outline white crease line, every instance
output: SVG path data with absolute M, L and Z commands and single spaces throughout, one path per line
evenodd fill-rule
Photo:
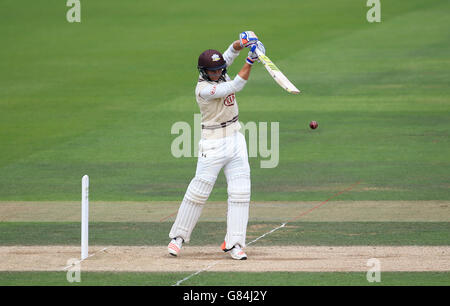
M 268 235 L 272 233 L 281 228 L 285 227 L 285 226 L 287 223 L 288 222 L 284 223 L 280 226 L 276 228 L 275 228 L 259 237 L 252 241 L 247 244 L 248 245 L 249 245 Z
M 221 261 L 217 261 L 213 263 L 205 268 L 194 273 L 179 281 L 173 285 L 171 286 L 178 286 L 183 282 L 191 278 L 192 277 L 201 273 L 208 270 L 220 262 Z
M 181 280 L 180 280 L 173 285 L 171 286 L 178 286 L 185 281 L 199 274 L 208 270 L 218 264 L 221 261 L 217 261 L 203 269 L 200 270 L 192 274 Z M 287 223 L 288 222 L 281 224 L 279 227 L 275 228 L 268 232 L 255 239 L 247 244 L 248 245 L 249 245 L 270 234 L 281 228 L 285 227 L 285 226 Z
M 79 260 L 70 265 L 63 268 L 63 270 L 65 270 L 69 268 L 74 266 L 75 265 L 79 264 L 85 260 L 99 253 L 104 251 L 109 248 L 104 248 L 90 255 L 84 259 Z

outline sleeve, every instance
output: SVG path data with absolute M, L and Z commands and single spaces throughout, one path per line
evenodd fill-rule
M 247 82 L 247 81 L 242 78 L 238 75 L 237 75 L 234 80 L 214 85 L 213 84 L 209 84 L 198 91 L 198 95 L 202 98 L 206 100 L 214 99 L 224 97 L 232 93 L 238 92 L 242 90 Z
M 240 53 L 240 51 L 235 50 L 233 46 L 233 44 L 231 44 L 228 48 L 223 54 L 224 59 L 226 62 L 228 67 L 232 64 L 234 60 Z

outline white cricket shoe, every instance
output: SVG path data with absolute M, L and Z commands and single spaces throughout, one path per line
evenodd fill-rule
M 172 239 L 168 246 L 168 250 L 169 254 L 173 256 L 177 256 L 182 248 L 183 240 L 181 237 L 177 237 L 177 238 Z
M 239 245 L 236 245 L 231 249 L 230 254 L 233 259 L 240 260 L 245 260 L 247 259 L 247 255 L 246 254 L 241 248 Z
M 233 259 L 240 260 L 245 260 L 247 259 L 247 255 L 246 254 L 242 249 L 239 244 L 237 244 L 230 249 L 226 249 L 225 246 L 225 242 L 224 242 L 221 247 L 224 252 L 226 252 L 230 251 L 230 254 Z

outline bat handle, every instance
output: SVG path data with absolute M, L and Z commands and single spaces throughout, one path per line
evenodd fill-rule
M 255 50 L 255 51 L 258 56 L 258 57 L 264 54 L 258 49 L 258 46 Z

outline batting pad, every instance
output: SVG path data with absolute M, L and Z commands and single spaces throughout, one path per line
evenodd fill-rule
M 246 174 L 232 177 L 228 181 L 228 201 L 227 224 L 227 233 L 225 239 L 226 249 L 231 249 L 234 245 L 239 244 L 242 248 L 245 247 L 246 233 L 247 226 L 249 215 L 250 189 L 250 176 Z
M 173 225 L 169 234 L 170 239 L 171 238 L 181 237 L 187 244 L 190 240 L 190 236 L 201 214 L 203 207 L 211 192 L 214 184 L 205 180 L 195 177 L 194 178 L 189 185 L 183 200 L 178 211 L 177 217 Z

